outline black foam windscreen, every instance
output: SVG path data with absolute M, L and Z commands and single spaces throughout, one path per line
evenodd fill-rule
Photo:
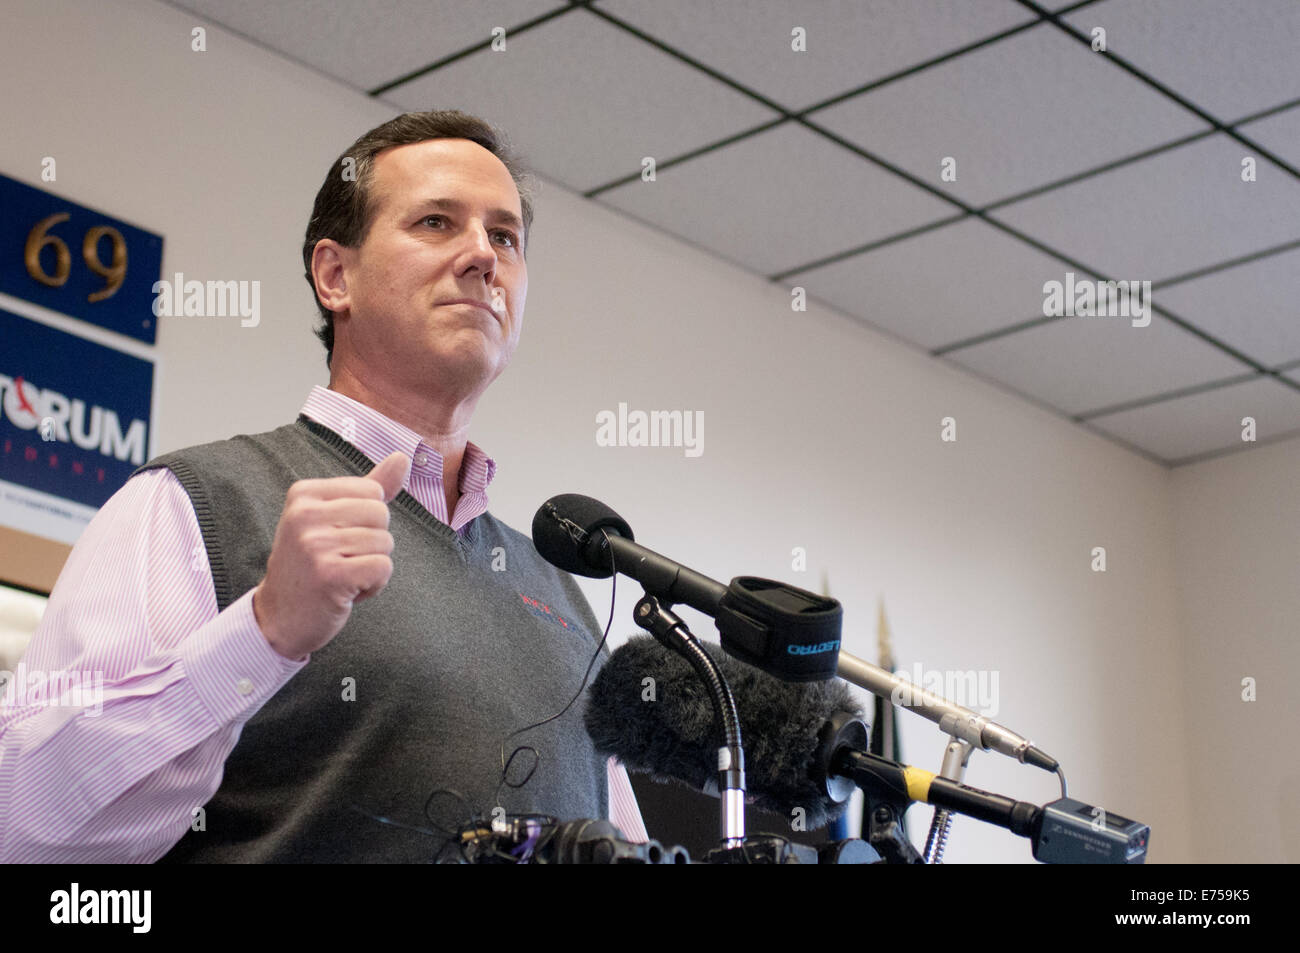
M 631 528 L 618 514 L 600 501 L 578 494 L 563 494 L 552 497 L 536 511 L 532 526 L 532 535 L 535 548 L 542 557 L 552 564 L 568 572 L 593 578 L 607 578 L 613 573 L 608 565 L 593 559 L 586 537 L 600 534 L 602 528 L 630 540 L 635 540 Z
M 631 770 L 680 781 L 702 791 L 717 779 L 717 751 L 724 738 L 708 693 L 689 663 L 648 637 L 635 637 L 612 654 L 591 685 L 586 716 L 586 727 L 599 753 L 615 755 Z M 842 810 L 813 775 L 819 733 L 831 715 L 842 711 L 864 719 L 862 708 L 843 679 L 800 683 L 783 682 L 752 666 L 729 658 L 717 645 L 704 644 L 727 679 L 736 702 L 745 754 L 747 792 L 759 807 L 789 816 L 793 808 L 803 808 L 807 829 L 818 829 Z

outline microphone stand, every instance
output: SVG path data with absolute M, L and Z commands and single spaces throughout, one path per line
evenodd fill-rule
M 721 833 L 723 850 L 743 850 L 745 843 L 745 819 L 744 804 L 745 790 L 744 759 L 739 721 L 734 698 L 721 670 L 682 621 L 654 596 L 646 593 L 634 609 L 634 621 L 653 635 L 663 646 L 685 657 L 708 688 L 713 706 L 724 732 L 724 745 L 718 749 L 718 788 L 721 795 Z
M 952 812 L 945 808 L 936 806 L 923 855 L 926 863 L 941 864 L 953 818 Z M 975 750 L 973 745 L 953 734 L 947 744 L 939 776 L 960 783 L 964 777 L 971 753 Z
M 833 801 L 841 802 L 847 799 L 854 784 L 863 791 L 865 799 L 863 840 L 876 851 L 886 864 L 923 864 L 925 860 L 908 839 L 902 823 L 903 815 L 911 801 L 906 790 L 882 778 L 860 770 L 853 770 L 841 764 L 844 751 L 866 752 L 870 747 L 866 726 L 855 717 L 840 712 L 826 723 L 819 734 L 819 745 L 812 762 Z

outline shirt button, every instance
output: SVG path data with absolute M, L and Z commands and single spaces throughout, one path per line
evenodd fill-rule
M 416 454 L 413 459 L 413 464 L 416 466 L 423 467 L 428 461 L 427 455 L 422 452 Z
M 253 691 L 254 687 L 252 683 L 249 679 L 245 678 L 238 681 L 236 685 L 236 689 L 238 693 L 245 696 L 250 695 Z

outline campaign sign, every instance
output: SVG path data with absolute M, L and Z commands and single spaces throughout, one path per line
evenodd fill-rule
M 152 363 L 0 309 L 0 472 L 0 523 L 39 535 L 73 542 L 90 517 L 148 457 L 154 367 Z
M 157 321 L 153 313 L 154 285 L 160 278 L 163 240 L 160 236 L 0 174 L 0 291 L 150 344 L 155 344 Z

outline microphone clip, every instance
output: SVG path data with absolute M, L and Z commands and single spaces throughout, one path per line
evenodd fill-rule
M 543 511 L 560 526 L 577 546 L 585 546 L 590 539 L 590 535 L 578 524 L 562 516 L 553 503 L 549 501 L 543 505 Z

